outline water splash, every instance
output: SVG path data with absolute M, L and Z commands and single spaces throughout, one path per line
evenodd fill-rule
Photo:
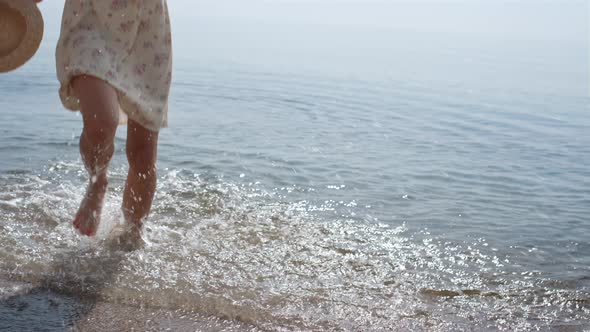
M 449 331 L 466 330 L 526 330 L 564 327 L 585 328 L 590 314 L 588 288 L 558 284 L 540 273 L 519 267 L 512 252 L 493 250 L 483 238 L 467 243 L 458 243 L 431 236 L 427 229 L 412 234 L 405 226 L 359 221 L 356 202 L 330 200 L 316 203 L 305 200 L 291 201 L 285 198 L 286 188 L 267 190 L 257 183 L 229 182 L 220 177 L 203 177 L 190 171 L 166 170 L 160 172 L 156 200 L 145 230 L 146 248 L 128 253 L 103 245 L 110 229 L 122 222 L 119 207 L 126 170 L 122 168 L 111 170 L 111 187 L 106 202 L 103 220 L 95 239 L 81 238 L 75 234 L 70 221 L 84 192 L 84 170 L 77 164 L 59 162 L 38 173 L 1 175 L 0 212 L 0 280 L 21 282 L 25 289 L 13 291 L 2 289 L 4 296 L 24 291 L 31 285 L 43 286 L 51 291 L 123 306 L 181 311 L 201 317 L 216 317 L 267 330 L 331 330 L 400 329 Z

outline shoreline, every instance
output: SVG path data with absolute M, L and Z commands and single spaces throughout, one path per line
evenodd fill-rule
M 0 330 L 38 330 L 61 331 L 107 331 L 111 330 L 132 331 L 161 331 L 165 330 L 178 331 L 258 331 L 259 329 L 239 322 L 201 315 L 196 313 L 180 310 L 174 310 L 108 302 L 100 299 L 74 294 L 65 294 L 44 286 L 36 286 L 29 283 L 0 280 Z

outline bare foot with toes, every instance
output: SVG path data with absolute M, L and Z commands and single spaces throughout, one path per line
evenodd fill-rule
M 105 175 L 98 178 L 93 176 L 93 178 L 87 189 L 85 196 L 73 221 L 74 227 L 83 235 L 91 236 L 95 235 L 100 221 L 104 198 L 108 183 Z

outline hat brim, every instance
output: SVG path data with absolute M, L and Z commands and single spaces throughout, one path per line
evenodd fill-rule
M 31 0 L 0 0 L 0 2 L 19 12 L 26 21 L 26 31 L 21 41 L 13 51 L 6 55 L 0 56 L 0 73 L 11 71 L 25 64 L 37 51 L 41 42 L 43 36 L 44 24 L 42 15 L 36 4 Z M 3 33 L 10 33 L 9 31 Z

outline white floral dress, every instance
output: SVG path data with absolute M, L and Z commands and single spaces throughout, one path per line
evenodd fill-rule
M 61 84 L 60 97 L 65 107 L 71 110 L 80 110 L 79 101 L 73 93 L 70 83 L 75 76 L 85 74 L 97 77 L 107 82 L 117 90 L 121 114 L 121 122 L 124 123 L 128 117 L 150 130 L 156 131 L 167 125 L 168 98 L 171 80 L 172 53 L 170 27 L 167 5 L 165 0 L 66 0 L 62 22 L 61 34 L 56 51 L 57 76 Z

